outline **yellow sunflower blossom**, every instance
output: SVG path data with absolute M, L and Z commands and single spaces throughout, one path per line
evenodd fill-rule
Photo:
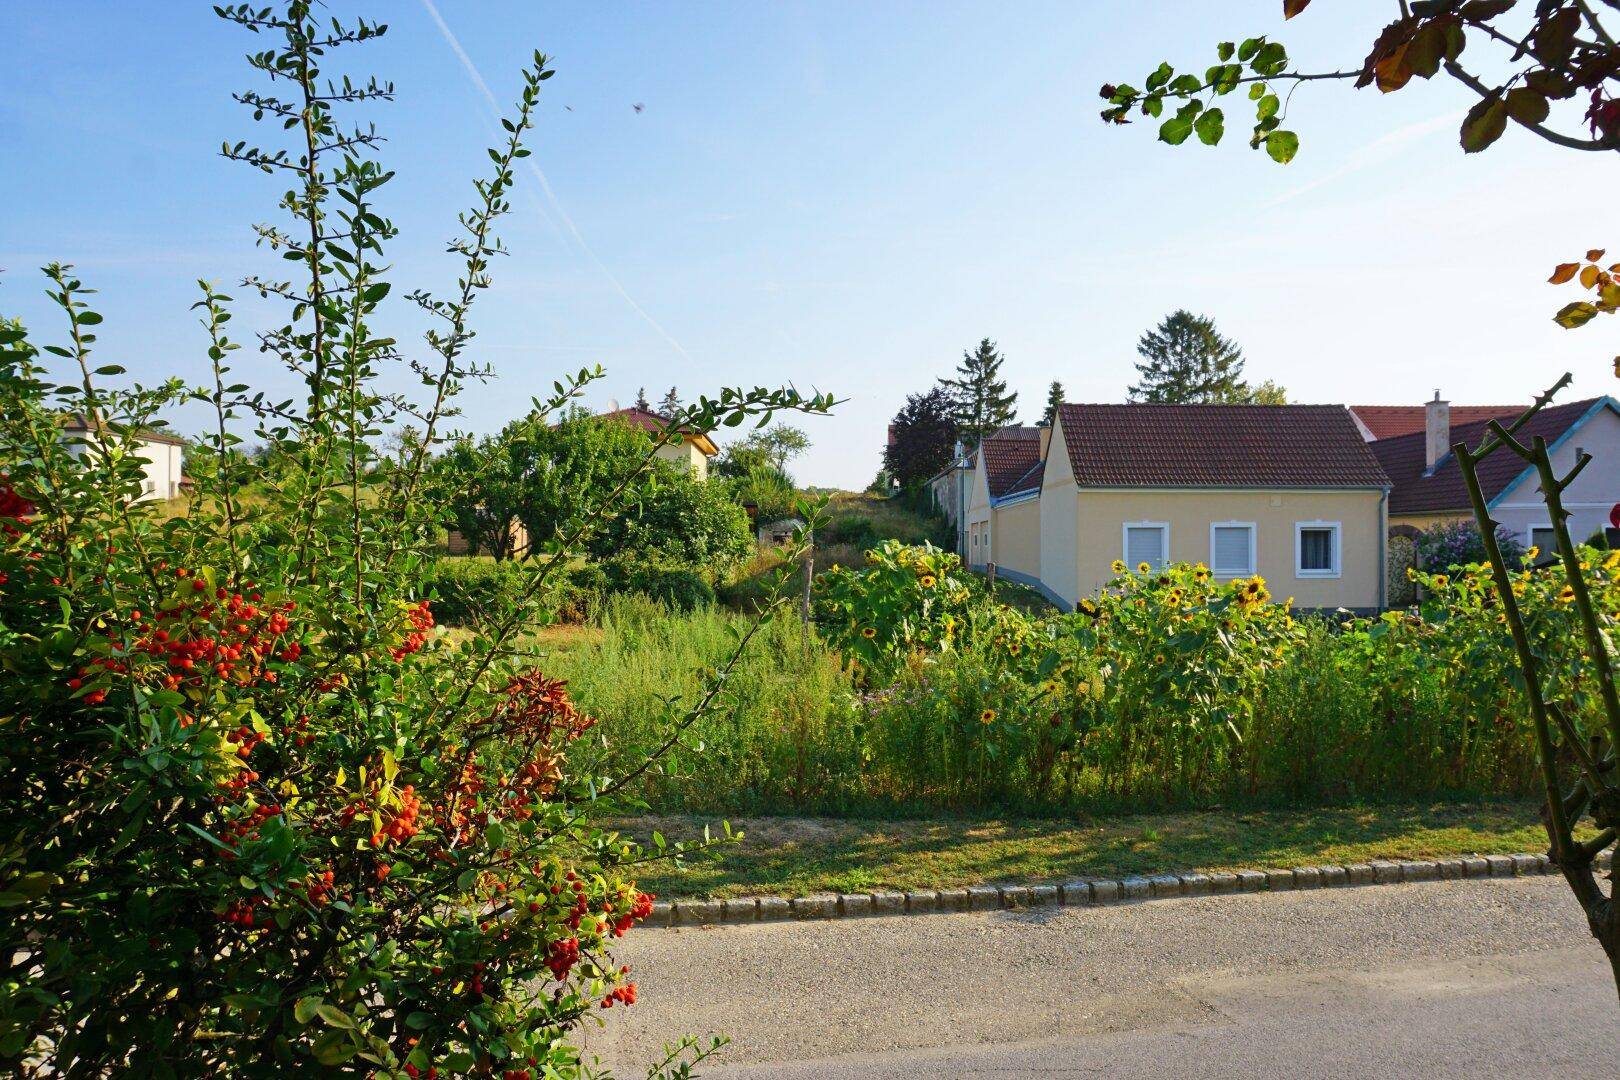
M 919 582 L 923 588 L 933 588 L 936 583 L 936 578 L 931 574 L 925 574 L 920 577 Z
M 869 626 L 862 628 L 860 632 L 862 637 L 869 640 L 874 638 L 876 635 L 876 628 Z
M 1137 569 L 1137 573 L 1145 575 L 1151 572 L 1152 568 L 1148 562 L 1144 561 L 1138 564 Z
M 981 713 L 979 718 L 982 724 L 988 725 L 994 721 L 996 717 L 996 713 L 994 709 L 986 708 Z
M 1558 594 L 1557 598 L 1560 603 L 1567 604 L 1572 603 L 1575 598 L 1575 592 L 1572 586 L 1565 584 Z
M 1126 570 L 1126 564 L 1121 560 L 1116 559 L 1111 564 L 1111 571 L 1116 574 L 1123 574 Z

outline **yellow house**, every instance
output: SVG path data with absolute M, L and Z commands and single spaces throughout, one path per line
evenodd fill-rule
M 1375 610 L 1384 606 L 1387 479 L 1347 409 L 1341 406 L 1067 405 L 1059 409 L 1041 465 L 1038 492 L 1038 538 L 1007 544 L 1013 519 L 990 520 L 991 551 L 1037 551 L 1039 588 L 1065 607 L 1099 591 L 1113 575 L 1111 564 L 1205 563 L 1219 579 L 1263 575 L 1276 598 L 1292 596 L 1300 608 Z
M 994 564 L 998 575 L 1039 587 L 1040 570 L 1040 479 L 1045 441 L 1050 429 L 1010 426 L 987 436 L 971 456 L 963 531 L 963 557 L 971 568 L 983 570 Z
M 660 458 L 688 466 L 699 480 L 707 480 L 710 458 L 717 454 L 717 448 L 707 434 L 683 429 L 681 442 L 665 444 L 655 453 Z M 633 406 L 604 413 L 604 418 L 622 420 L 646 431 L 655 438 L 663 433 L 668 423 L 666 418 L 652 411 Z

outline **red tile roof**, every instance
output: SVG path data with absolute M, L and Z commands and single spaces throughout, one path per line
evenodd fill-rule
M 1039 429 L 1032 427 L 1014 427 L 1003 428 L 986 438 L 980 448 L 985 462 L 989 493 L 993 500 L 1018 489 L 1016 485 L 1039 461 Z
M 1425 407 L 1421 405 L 1372 406 L 1349 406 L 1352 412 L 1372 434 L 1373 439 L 1379 440 L 1426 431 Z M 1510 419 L 1521 414 L 1525 406 L 1489 405 L 1452 405 L 1449 409 L 1450 422 L 1453 427 L 1496 419 Z
M 1367 444 L 1393 483 L 1389 513 L 1467 512 L 1472 508 L 1455 455 L 1449 454 L 1440 461 L 1432 477 L 1426 475 L 1426 434 L 1421 430 L 1411 434 L 1380 440 Z M 1593 398 L 1549 407 L 1541 412 L 1516 434 L 1525 442 L 1540 434 L 1550 443 L 1567 432 L 1601 400 Z M 1498 451 L 1479 464 L 1479 476 L 1486 501 L 1496 498 L 1527 469 L 1523 460 L 1506 451 Z M 1450 444 L 1480 445 L 1487 433 L 1487 419 L 1460 425 L 1452 423 Z M 1523 407 L 1513 410 L 1514 417 L 1523 412 Z
M 668 423 L 668 419 L 660 414 L 634 406 L 630 406 L 602 414 L 603 419 L 615 419 L 625 421 L 655 436 L 663 432 Z M 707 435 L 683 427 L 680 431 L 694 442 L 705 455 L 711 456 L 718 451 Z
M 1150 487 L 1381 488 L 1389 483 L 1346 407 L 1334 405 L 1252 405 L 1064 404 L 1060 410 L 1060 421 L 1073 472 L 1080 487 Z

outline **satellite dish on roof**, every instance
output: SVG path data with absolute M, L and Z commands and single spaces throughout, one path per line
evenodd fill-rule
M 616 398 L 611 398 L 607 400 L 605 412 L 611 413 L 619 411 L 620 406 Z

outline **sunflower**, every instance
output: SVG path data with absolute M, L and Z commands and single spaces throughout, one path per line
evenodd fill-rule
M 1572 586 L 1566 584 L 1560 591 L 1557 598 L 1560 603 L 1569 604 L 1575 599 L 1575 593 Z
M 933 588 L 937 579 L 931 574 L 924 574 L 919 578 L 920 583 L 923 588 Z
M 1089 617 L 1096 617 L 1099 610 L 1096 604 L 1089 599 L 1082 599 L 1078 604 L 1077 609 L 1080 613 Z
M 1137 569 L 1137 573 L 1145 575 L 1151 572 L 1152 568 L 1148 562 L 1144 561 L 1138 564 Z
M 981 713 L 979 718 L 982 724 L 988 725 L 994 721 L 996 717 L 994 709 L 986 708 Z
M 1111 564 L 1111 571 L 1116 574 L 1121 574 L 1125 573 L 1127 568 L 1125 563 L 1121 560 L 1116 559 Z
M 1532 545 L 1525 550 L 1524 555 L 1525 560 L 1532 562 L 1538 558 L 1540 554 L 1539 547 Z
M 1163 666 L 1166 662 L 1165 654 L 1159 653 L 1154 656 L 1154 662 L 1156 666 Z
M 869 626 L 862 628 L 860 632 L 862 637 L 869 640 L 873 639 L 876 635 L 876 628 Z

